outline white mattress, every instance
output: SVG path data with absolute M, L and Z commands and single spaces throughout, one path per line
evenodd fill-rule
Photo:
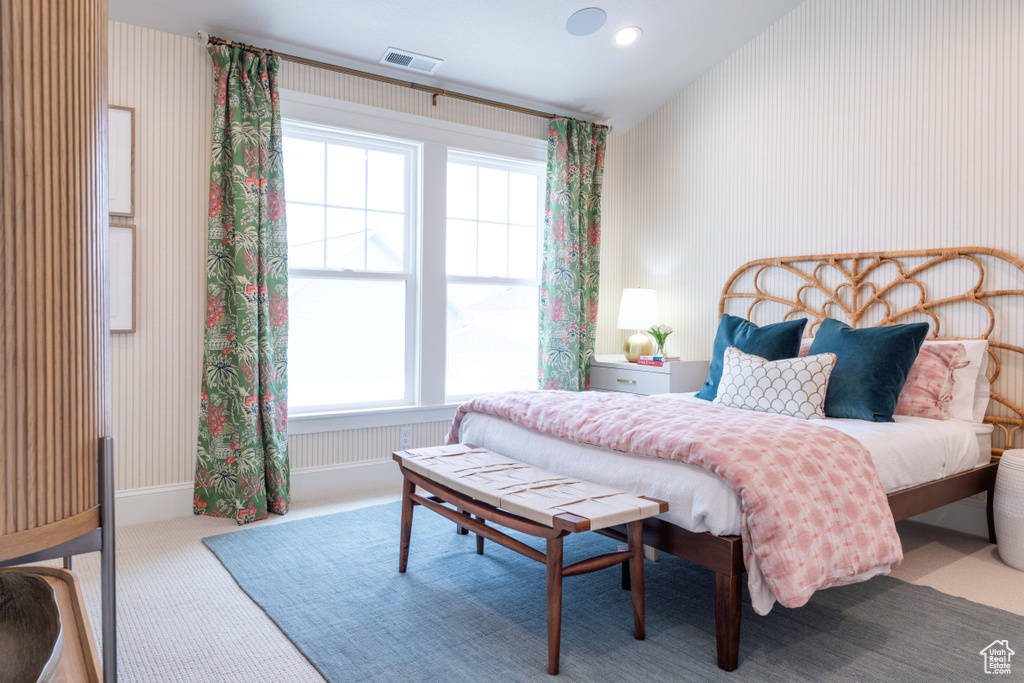
M 666 500 L 671 508 L 659 517 L 693 532 L 709 531 L 717 535 L 738 535 L 740 531 L 740 499 L 724 480 L 696 466 L 678 462 L 611 451 L 532 431 L 502 418 L 471 412 L 461 422 L 460 440 L 554 472 Z M 870 453 L 886 492 L 890 493 L 974 468 L 989 461 L 992 426 L 955 420 L 940 421 L 923 418 L 896 416 L 894 423 L 877 423 L 844 419 L 829 419 L 815 423 L 841 431 L 859 440 Z M 691 394 L 670 394 L 680 400 L 698 400 Z

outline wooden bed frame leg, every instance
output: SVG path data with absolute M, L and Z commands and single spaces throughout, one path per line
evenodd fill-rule
M 406 573 L 409 552 L 414 504 L 410 496 L 415 492 L 415 485 L 409 479 L 403 479 L 403 487 L 400 544 L 399 573 Z
M 547 539 L 546 547 L 547 583 L 547 624 L 548 646 L 548 673 L 556 676 L 559 672 L 560 639 L 561 617 L 562 589 L 563 536 Z
M 628 533 L 629 549 L 632 553 L 632 557 L 628 562 L 630 569 L 630 580 L 634 621 L 634 635 L 636 640 L 645 640 L 645 600 L 644 567 L 643 521 L 641 520 L 627 523 Z
M 741 615 L 741 574 L 729 575 L 716 573 L 716 595 L 715 606 L 717 651 L 718 667 L 725 671 L 733 671 L 738 667 Z

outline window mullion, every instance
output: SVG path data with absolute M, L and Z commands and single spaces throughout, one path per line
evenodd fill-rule
M 317 278 L 323 279 L 393 281 L 404 281 L 408 282 L 412 280 L 412 275 L 407 272 L 395 272 L 348 270 L 310 269 L 291 268 L 288 277 Z
M 368 268 L 368 241 L 369 237 L 368 232 L 368 190 L 370 182 L 369 173 L 369 158 L 370 150 L 366 150 L 364 162 L 364 185 L 363 232 L 364 260 L 363 267 Z
M 323 220 L 323 266 L 326 270 L 327 264 L 327 258 L 326 254 L 327 250 L 327 207 L 326 205 L 328 193 L 328 166 L 329 144 L 325 143 L 324 148 L 324 185 L 323 189 L 324 193 Z
M 474 214 L 476 229 L 476 256 L 474 273 L 479 276 L 480 273 L 479 265 L 481 236 L 480 238 L 480 221 L 479 217 L 480 209 L 480 179 L 479 166 L 475 166 L 476 177 L 475 190 L 475 203 Z
M 442 405 L 445 401 L 445 386 L 447 351 L 446 213 L 447 181 L 447 148 L 439 144 L 426 144 L 423 151 L 422 196 L 422 216 L 420 312 L 420 351 L 419 376 L 420 401 L 422 405 Z
M 511 219 L 511 205 L 512 201 L 511 192 L 511 180 L 512 172 L 510 169 L 507 174 L 506 191 L 506 276 L 511 276 L 511 261 L 512 257 L 511 250 L 511 230 L 512 226 Z
M 540 280 L 536 278 L 516 278 L 488 277 L 457 275 L 447 275 L 447 284 L 476 284 L 500 286 L 500 285 L 523 286 L 539 286 Z

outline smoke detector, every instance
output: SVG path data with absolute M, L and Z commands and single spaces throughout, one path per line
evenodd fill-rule
M 389 46 L 379 63 L 384 65 L 403 69 L 423 74 L 433 74 L 442 64 L 444 60 L 390 47 Z

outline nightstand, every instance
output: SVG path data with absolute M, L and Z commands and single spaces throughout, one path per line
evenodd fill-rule
M 660 367 L 640 365 L 628 362 L 621 355 L 598 355 L 591 363 L 590 389 L 596 391 L 615 391 L 647 395 L 665 393 L 697 392 L 707 378 L 710 361 L 672 361 Z

